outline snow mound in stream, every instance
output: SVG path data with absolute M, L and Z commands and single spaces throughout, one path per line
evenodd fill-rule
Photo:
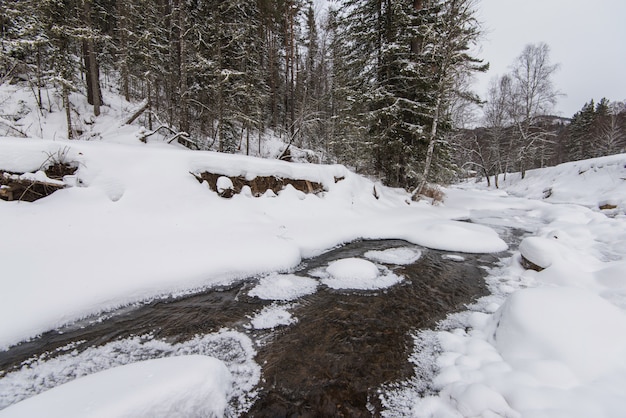
M 368 251 L 364 254 L 366 258 L 376 262 L 388 264 L 405 265 L 411 264 L 417 261 L 422 256 L 422 251 L 410 248 L 392 248 L 380 251 L 374 250 Z
M 277 300 L 290 301 L 315 292 L 318 286 L 318 282 L 312 278 L 302 277 L 292 274 L 272 274 L 261 279 L 258 284 L 249 292 L 249 296 L 257 297 L 266 300 Z
M 18 403 L 0 412 L 0 417 L 60 417 L 67 418 L 88 416 L 93 417 L 181 417 L 192 416 L 215 417 L 224 415 L 231 384 L 231 375 L 223 362 L 211 357 L 195 355 L 148 360 L 113 368 L 80 378 Z
M 286 305 L 282 306 L 273 304 L 264 308 L 251 319 L 251 327 L 258 330 L 265 329 L 273 329 L 280 326 L 287 326 L 298 322 L 297 318 L 293 317 L 291 313 L 287 310 L 293 307 L 293 305 Z
M 385 288 L 392 286 L 401 281 L 402 277 L 396 275 L 384 268 L 382 275 L 378 266 L 370 261 L 357 258 L 348 258 L 331 262 L 325 270 L 326 275 L 321 280 L 323 284 L 333 289 L 373 290 Z

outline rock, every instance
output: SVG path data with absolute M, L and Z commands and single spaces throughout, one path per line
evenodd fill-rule
M 217 192 L 220 197 L 227 198 L 231 198 L 235 193 L 233 182 L 230 178 L 225 176 L 220 176 L 217 180 L 216 184 Z

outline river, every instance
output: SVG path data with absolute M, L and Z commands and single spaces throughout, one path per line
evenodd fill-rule
M 389 288 L 373 291 L 334 290 L 321 285 L 316 293 L 299 298 L 288 306 L 297 323 L 272 329 L 253 329 L 249 319 L 272 302 L 247 295 L 259 278 L 252 278 L 192 295 L 162 299 L 129 307 L 95 318 L 89 318 L 62 329 L 52 331 L 0 353 L 0 377 L 6 378 L 35 363 L 39 365 L 67 355 L 70 350 L 73 358 L 88 350 L 145 335 L 168 344 L 193 344 L 199 337 L 228 329 L 247 335 L 254 344 L 255 361 L 261 368 L 260 384 L 246 401 L 233 400 L 245 404 L 232 406 L 229 415 L 268 417 L 377 416 L 381 408 L 377 393 L 385 384 L 409 378 L 414 372 L 409 356 L 413 349 L 412 335 L 418 330 L 432 328 L 449 314 L 463 309 L 465 305 L 488 293 L 485 284 L 486 267 L 493 266 L 504 254 L 456 254 L 416 247 L 403 240 L 356 241 L 303 262 L 294 273 L 303 277 L 335 260 L 363 256 L 366 251 L 408 247 L 421 250 L 422 256 L 410 265 L 387 265 L 395 274 L 405 277 L 403 281 Z M 39 392 L 42 388 L 31 385 L 4 402 L 12 402 Z M 165 350 L 141 354 L 140 359 L 166 355 Z

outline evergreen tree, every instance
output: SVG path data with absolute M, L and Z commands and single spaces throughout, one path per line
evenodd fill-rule
M 571 161 L 580 160 L 590 158 L 590 152 L 591 148 L 589 139 L 590 139 L 595 117 L 595 104 L 593 99 L 584 105 L 582 109 L 573 116 L 569 128 L 569 143 L 567 148 L 568 152 L 568 159 Z

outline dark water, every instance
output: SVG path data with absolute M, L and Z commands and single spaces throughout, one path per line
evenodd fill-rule
M 247 329 L 251 316 L 272 302 L 246 296 L 256 281 L 252 280 L 190 296 L 156 301 L 115 312 L 107 319 L 82 321 L 64 329 L 49 332 L 36 339 L 0 353 L 0 370 L 6 372 L 19 368 L 23 361 L 73 343 L 73 349 L 79 351 L 123 338 L 150 333 L 156 338 L 172 342 L 186 341 L 199 334 L 206 334 L 227 328 L 247 333 L 254 341 L 261 341 L 256 360 L 264 370 L 258 399 L 247 415 L 254 417 L 376 416 L 380 409 L 375 389 L 386 383 L 409 378 L 413 374 L 412 366 L 407 360 L 412 350 L 411 333 L 418 329 L 432 327 L 449 313 L 463 309 L 464 305 L 487 293 L 483 278 L 486 273 L 482 267 L 493 265 L 497 260 L 496 255 L 463 255 L 466 261 L 460 262 L 445 259 L 442 252 L 424 249 L 422 257 L 414 264 L 407 266 L 388 265 L 395 273 L 405 277 L 404 281 L 388 289 L 376 291 L 337 291 L 321 286 L 317 293 L 299 299 L 290 311 L 298 323 L 272 331 Z M 405 242 L 388 240 L 355 242 L 303 263 L 295 274 L 303 275 L 336 259 L 362 256 L 366 251 L 411 246 Z

